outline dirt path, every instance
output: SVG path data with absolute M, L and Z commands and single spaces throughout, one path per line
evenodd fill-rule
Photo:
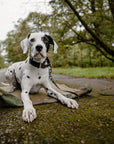
M 60 83 L 63 83 L 71 87 L 73 87 L 77 88 L 82 87 L 86 85 L 90 85 L 93 89 L 94 91 L 103 93 L 107 93 L 114 94 L 114 79 L 106 80 L 108 79 L 100 79 L 84 78 L 77 78 L 70 76 L 58 74 L 53 74 L 53 76 L 54 80 Z M 5 81 L 5 76 L 4 76 L 6 69 L 2 69 L 1 71 L 0 69 L 0 81 Z
M 75 87 L 77 88 L 82 87 L 88 85 L 90 85 L 94 91 L 103 93 L 107 93 L 114 94 L 114 79 L 109 80 L 105 79 L 100 79 L 84 78 L 76 78 L 71 76 L 58 74 L 53 74 L 53 77 L 57 82 L 62 83 L 63 83 L 70 86 L 71 87 Z

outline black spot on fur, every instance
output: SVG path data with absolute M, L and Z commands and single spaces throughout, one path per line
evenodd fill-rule
M 28 93 L 26 90 L 25 93 Z
M 47 53 L 48 51 L 51 43 L 52 44 L 54 48 L 54 42 L 52 38 L 50 37 L 52 36 L 47 35 L 43 35 L 45 36 L 40 39 L 44 42 L 44 43 L 47 49 Z
M 27 61 L 26 59 L 25 63 L 29 62 Z
M 9 71 L 12 73 L 12 70 Z
M 27 75 L 27 78 L 29 78 L 31 77 Z
M 40 79 L 41 79 L 41 76 L 37 77 Z
M 21 67 L 19 67 L 19 70 L 21 70 Z
M 48 42 L 46 43 L 47 51 L 48 52 L 50 45 L 50 44 L 53 45 L 54 48 L 54 42 L 51 36 L 47 35 L 44 36 L 48 38 Z
M 30 35 L 29 33 L 27 38 L 29 39 Z
M 46 88 L 46 91 L 48 91 L 48 88 Z

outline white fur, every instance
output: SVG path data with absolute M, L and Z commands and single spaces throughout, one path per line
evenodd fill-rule
M 36 61 L 41 63 L 45 60 L 46 56 L 46 48 L 45 44 L 41 41 L 41 37 L 45 34 L 41 32 L 42 33 L 32 33 L 29 38 L 25 38 L 21 43 L 21 46 L 23 50 L 23 53 L 26 53 L 28 48 L 29 48 L 29 54 L 27 60 L 25 61 L 15 63 L 11 66 L 8 69 L 6 73 L 6 78 L 10 84 L 11 90 L 12 91 L 16 88 L 15 84 L 16 80 L 21 86 L 21 91 L 22 89 L 21 96 L 24 106 L 24 111 L 23 109 L 22 119 L 27 122 L 32 122 L 37 117 L 36 112 L 36 111 L 33 106 L 32 102 L 29 97 L 29 93 L 37 93 L 41 87 L 45 88 L 47 93 L 51 96 L 57 99 L 63 104 L 67 105 L 68 106 L 66 107 L 78 109 L 78 105 L 76 101 L 65 97 L 61 94 L 53 89 L 51 85 L 51 83 L 49 79 L 49 68 L 39 68 L 35 67 L 29 63 L 29 58 L 33 58 Z M 42 45 L 43 48 L 41 52 L 40 51 L 41 55 L 37 52 L 35 48 L 38 44 Z M 57 49 L 58 47 L 56 43 L 54 41 L 54 52 L 57 53 Z M 30 40 L 31 38 L 35 38 L 35 42 L 32 43 Z

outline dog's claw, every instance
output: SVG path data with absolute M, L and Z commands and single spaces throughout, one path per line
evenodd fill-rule
M 26 122 L 32 122 L 35 118 L 36 120 L 37 115 L 36 114 L 36 110 L 33 108 L 28 108 L 23 110 L 22 119 Z

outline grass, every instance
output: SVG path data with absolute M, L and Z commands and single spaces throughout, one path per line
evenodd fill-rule
M 89 68 L 85 68 L 73 67 L 71 68 L 53 68 L 53 71 L 52 72 L 56 74 L 63 74 L 72 76 L 76 77 L 80 77 L 95 78 L 114 78 L 114 67 L 103 67 Z
M 3 144 L 113 144 L 114 140 L 113 125 L 113 97 L 109 96 L 105 97 L 96 95 L 90 95 L 90 96 L 83 98 L 80 99 L 79 104 L 79 108 L 78 110 L 72 109 L 70 109 L 59 103 L 48 104 L 36 106 L 35 107 L 37 111 L 37 119 L 31 123 L 27 123 L 23 122 L 21 118 L 22 112 L 22 108 L 1 108 L 0 111 L 0 143 Z

